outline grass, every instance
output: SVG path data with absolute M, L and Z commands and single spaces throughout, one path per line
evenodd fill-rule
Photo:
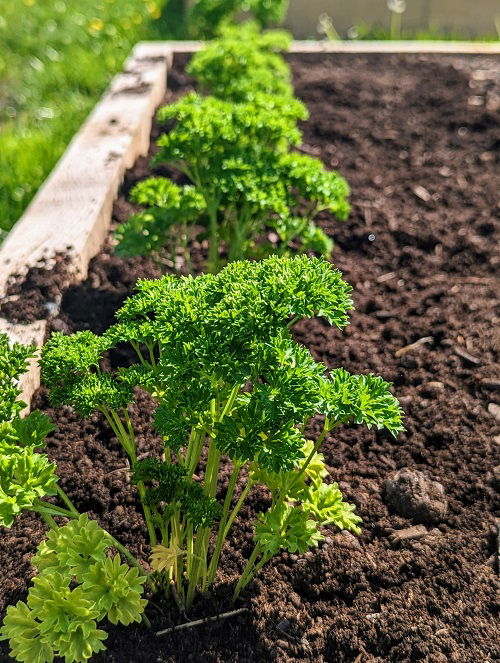
M 5 233 L 19 217 L 64 150 L 67 144 L 106 87 L 113 74 L 120 70 L 134 43 L 141 39 L 178 38 L 182 36 L 182 0 L 166 0 L 15 0 L 0 0 L 0 234 Z

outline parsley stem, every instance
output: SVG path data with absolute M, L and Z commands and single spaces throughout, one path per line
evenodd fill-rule
M 65 492 L 59 485 L 60 484 L 56 484 L 56 488 L 59 495 L 71 512 L 75 514 L 77 517 L 80 515 L 78 511 L 70 499 Z
M 203 591 L 207 591 L 208 585 L 212 584 L 215 578 L 223 545 L 225 540 L 225 535 L 226 525 L 232 498 L 234 493 L 234 489 L 241 469 L 241 463 L 237 462 L 234 466 L 224 502 L 222 514 L 219 523 L 215 548 L 210 563 L 206 582 L 203 587 Z

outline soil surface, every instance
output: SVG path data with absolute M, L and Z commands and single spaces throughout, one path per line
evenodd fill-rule
M 395 440 L 382 432 L 345 427 L 322 445 L 332 480 L 338 481 L 347 499 L 356 503 L 364 522 L 360 538 L 328 529 L 320 547 L 301 556 L 282 554 L 265 567 L 237 607 L 247 607 L 244 615 L 156 638 L 141 626 L 109 629 L 108 650 L 95 658 L 96 663 L 273 662 L 363 663 L 421 661 L 485 663 L 500 659 L 498 631 L 498 507 L 500 430 L 498 354 L 498 267 L 500 115 L 500 64 L 491 57 L 290 56 L 297 93 L 310 109 L 301 150 L 340 170 L 352 188 L 352 214 L 344 225 L 324 213 L 320 223 L 335 239 L 334 261 L 354 288 L 355 311 L 343 335 L 320 320 L 297 323 L 295 337 L 330 367 L 343 366 L 351 372 L 372 372 L 394 382 L 394 390 L 406 412 L 406 431 Z M 116 440 L 98 415 L 82 422 L 69 408 L 51 408 L 44 388 L 35 395 L 33 405 L 47 411 L 59 428 L 49 439 L 49 456 L 57 461 L 62 484 L 81 511 L 89 511 L 136 554 L 147 559 L 146 537 L 134 491 L 126 480 L 126 462 Z M 50 322 L 52 330 L 104 330 L 138 277 L 159 277 L 161 269 L 149 259 L 122 260 L 113 255 L 109 246 L 92 261 L 87 282 L 64 290 L 60 314 Z M 7 605 L 25 597 L 32 573 L 29 560 L 45 529 L 37 518 L 26 514 L 0 537 L 0 618 Z M 266 504 L 266 493 L 254 489 L 225 549 L 218 583 L 210 596 L 200 597 L 188 617 L 194 619 L 232 609 L 227 597 L 251 549 L 252 519 Z M 150 429 L 151 402 L 139 393 L 133 413 L 141 454 L 158 453 L 162 445 Z M 155 597 L 147 609 L 154 631 L 187 621 L 175 607 Z M 133 209 L 125 196 L 133 183 L 151 172 L 145 157 L 128 173 L 115 210 L 115 221 L 124 220 Z M 177 58 L 169 85 L 175 96 L 192 84 L 183 73 L 184 58 Z M 16 316 L 21 319 L 23 300 L 45 310 L 35 294 L 19 299 Z M 0 661 L 8 660 L 6 643 L 0 645 Z M 39 273 L 33 289 L 40 289 Z

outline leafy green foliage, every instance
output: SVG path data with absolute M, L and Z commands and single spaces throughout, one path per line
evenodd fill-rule
M 216 517 L 220 516 L 220 506 L 216 500 L 204 494 L 202 486 L 187 478 L 187 469 L 181 465 L 173 465 L 166 462 L 160 463 L 156 458 L 148 458 L 138 462 L 134 465 L 132 479 L 136 483 L 142 481 L 149 483 L 153 481 L 156 483 L 146 489 L 145 500 L 148 505 L 156 507 L 164 514 L 169 513 L 178 509 L 185 513 L 187 521 L 195 528 L 210 526 Z
M 112 558 L 107 558 L 103 562 L 94 564 L 88 571 L 82 585 L 85 594 L 92 600 L 98 611 L 98 619 L 106 617 L 113 624 L 119 624 L 128 625 L 134 622 L 140 622 L 142 613 L 148 601 L 141 598 L 145 576 L 140 576 L 137 567 L 131 568 L 125 564 L 121 564 L 119 554 Z
M 306 111 L 299 102 L 288 97 L 267 95 L 256 91 L 253 103 L 232 103 L 211 97 L 202 97 L 194 93 L 160 111 L 161 120 L 175 120 L 174 128 L 158 140 L 160 150 L 155 159 L 155 163 L 168 162 L 180 169 L 196 187 L 178 187 L 161 178 L 149 179 L 134 190 L 134 199 L 147 207 L 144 211 L 134 216 L 118 230 L 118 251 L 125 254 L 155 252 L 165 245 L 175 246 L 171 239 L 173 227 L 193 221 L 206 227 L 210 243 L 210 268 L 216 270 L 220 245 L 226 244 L 229 261 L 248 256 L 261 257 L 274 252 L 285 253 L 292 242 L 297 241 L 302 251 L 314 251 L 329 257 L 334 243 L 313 221 L 325 209 L 344 221 L 349 211 L 347 200 L 349 192 L 346 181 L 335 172 L 325 171 L 321 162 L 311 157 L 287 152 L 290 146 L 299 142 L 300 134 L 295 122 L 306 117 Z M 279 238 L 276 245 L 261 240 L 266 228 L 274 230 Z
M 36 501 L 43 497 L 56 494 L 56 486 L 58 478 L 55 474 L 55 464 L 49 462 L 45 456 L 34 452 L 32 447 L 21 448 L 0 443 L 0 526 L 10 527 L 17 516 L 24 510 L 31 510 Z
M 40 543 L 37 553 L 32 559 L 32 564 L 41 572 L 48 570 L 56 570 L 67 575 L 74 576 L 79 583 L 83 582 L 91 566 L 104 559 L 106 550 L 112 545 L 111 538 L 94 520 L 90 520 L 84 513 L 78 520 L 70 521 L 65 527 L 49 531 L 46 540 Z
M 22 663 L 51 663 L 56 656 L 64 658 L 67 663 L 84 663 L 96 653 L 105 649 L 103 642 L 107 637 L 107 633 L 97 627 L 99 622 L 106 617 L 113 624 L 120 623 L 126 625 L 140 620 L 146 603 L 141 597 L 145 576 L 139 576 L 138 569 L 122 564 L 119 553 L 112 558 L 105 555 L 113 542 L 108 534 L 86 516 L 82 515 L 65 526 L 51 531 L 46 542 L 42 542 L 31 562 L 38 569 L 38 574 L 33 580 L 26 603 L 20 601 L 14 606 L 9 607 L 0 632 L 0 640 L 8 640 L 12 656 Z
M 53 423 L 47 415 L 38 410 L 34 410 L 26 417 L 22 419 L 16 417 L 11 421 L 12 433 L 11 438 L 19 445 L 23 447 L 42 448 L 45 446 L 45 440 L 48 435 L 55 430 Z
M 37 410 L 21 420 L 19 414 L 27 405 L 18 399 L 21 392 L 18 386 L 19 377 L 27 370 L 29 360 L 34 356 L 35 348 L 15 343 L 11 344 L 6 334 L 0 334 L 0 526 L 10 527 L 15 519 L 22 511 L 31 509 L 41 498 L 55 494 L 57 481 L 54 464 L 50 463 L 45 455 L 36 453 L 36 449 L 44 446 L 46 436 L 52 431 L 53 427 L 48 417 Z
M 345 423 L 352 421 L 357 424 L 364 424 L 368 427 L 386 428 L 395 436 L 402 430 L 401 419 L 401 409 L 389 390 L 390 385 L 381 378 L 371 374 L 365 375 L 351 375 L 341 367 L 329 373 L 331 380 L 323 384 L 324 413 L 330 420 Z
M 282 548 L 292 553 L 298 552 L 303 553 L 309 548 L 316 546 L 323 538 L 317 529 L 317 525 L 314 520 L 309 519 L 307 511 L 289 504 L 281 504 L 279 508 L 272 509 L 265 514 L 261 514 L 256 524 L 256 531 L 255 538 L 259 543 L 264 554 L 274 555 Z
M 189 605 L 198 582 L 205 588 L 213 581 L 225 536 L 242 502 L 230 513 L 231 496 L 242 466 L 249 472 L 249 490 L 255 482 L 267 485 L 273 497 L 270 510 L 260 515 L 256 524 L 256 550 L 238 584 L 237 593 L 278 549 L 302 552 L 323 538 L 318 528 L 329 524 L 358 533 L 360 520 L 351 504 L 344 502 L 337 484 L 326 483 L 327 472 L 318 446 L 337 424 L 355 422 L 387 429 L 395 435 L 401 428 L 402 412 L 387 383 L 371 375 L 355 376 L 340 368 L 328 373 L 324 365 L 315 361 L 308 350 L 294 341 L 289 328 L 300 318 L 322 317 L 341 329 L 348 323 L 351 288 L 327 260 L 302 255 L 293 258 L 273 256 L 260 262 L 235 261 L 216 274 L 205 274 L 196 278 L 167 276 L 155 281 L 139 281 L 136 294 L 125 301 L 117 314 L 118 322 L 101 336 L 75 334 L 67 338 L 55 333 L 42 351 L 42 375 L 51 387 L 52 399 L 73 405 L 86 415 L 94 409 L 103 411 L 133 462 L 133 482 L 137 485 L 151 528 L 156 568 L 174 578 Z M 92 376 L 115 386 L 112 398 L 124 388 L 131 399 L 135 386 L 147 389 L 159 402 L 153 424 L 165 442 L 165 460 L 149 458 L 137 462 L 133 431 L 126 410 L 114 400 L 89 399 L 85 409 L 76 397 Z M 102 353 L 126 341 L 138 352 L 138 364 L 107 373 L 99 369 Z M 226 453 L 234 464 L 234 472 L 223 507 L 216 501 L 220 456 Z M 324 428 L 317 440 L 307 440 L 304 433 L 307 423 L 316 415 L 324 416 Z M 214 554 L 208 564 L 210 530 L 219 519 Z M 192 478 L 201 466 L 203 482 Z M 156 532 L 161 536 L 161 545 L 157 547 Z
M 192 185 L 178 186 L 168 179 L 159 177 L 152 177 L 138 183 L 132 190 L 130 194 L 131 200 L 146 207 L 143 211 L 131 216 L 126 223 L 119 225 L 116 231 L 116 238 L 118 242 L 116 251 L 119 255 L 126 256 L 149 254 L 160 251 L 166 245 L 173 256 L 179 243 L 179 225 L 190 223 L 197 220 L 205 208 L 205 203 L 203 198 Z
M 195 77 L 202 91 L 228 101 L 241 102 L 252 101 L 257 93 L 292 96 L 291 76 L 289 68 L 278 52 L 287 51 L 291 38 L 286 32 L 274 31 L 260 34 L 256 25 L 250 23 L 243 26 L 224 30 L 221 38 L 210 43 L 203 49 L 194 55 L 187 67 L 187 72 Z
M 16 384 L 20 376 L 27 371 L 29 359 L 33 357 L 35 348 L 31 346 L 24 346 L 18 343 L 11 344 L 7 335 L 2 333 L 0 335 L 0 423 L 5 422 L 10 422 L 27 405 L 18 399 L 21 392 Z
M 297 120 L 307 119 L 307 111 L 300 101 L 287 97 L 278 97 L 257 93 L 252 103 L 235 104 L 213 97 L 203 97 L 192 91 L 175 103 L 161 108 L 157 116 L 161 122 L 175 120 L 176 124 L 173 130 L 161 137 L 157 143 L 161 148 L 153 163 L 172 162 L 179 165 L 188 175 L 192 168 L 193 179 L 210 177 L 205 173 L 195 174 L 201 166 L 224 158 L 244 149 L 259 150 L 263 147 L 285 149 L 291 144 L 296 146 L 300 140 L 300 133 L 296 126 Z M 204 178 L 199 181 L 206 183 Z
M 192 186 L 180 187 L 163 178 L 152 178 L 137 186 L 132 193 L 132 199 L 145 207 L 119 227 L 117 233 L 117 252 L 126 255 L 149 253 L 160 258 L 163 251 L 170 255 L 167 265 L 177 267 L 176 252 L 178 243 L 184 248 L 185 266 L 189 272 L 189 225 L 195 224 L 205 229 L 198 239 L 209 239 L 208 270 L 215 272 L 220 268 L 220 253 L 226 253 L 228 262 L 248 257 L 261 258 L 273 253 L 284 255 L 291 251 L 313 252 L 329 258 L 334 242 L 314 223 L 319 212 L 328 211 L 343 221 L 349 212 L 347 183 L 335 172 L 327 172 L 319 160 L 289 151 L 302 140 L 297 121 L 307 119 L 307 111 L 301 102 L 293 98 L 290 71 L 279 51 L 287 50 L 289 39 L 285 32 L 276 31 L 260 34 L 256 23 L 248 23 L 239 27 L 225 27 L 220 38 L 195 55 L 187 69 L 198 79 L 201 90 L 215 96 L 204 97 L 194 92 L 159 111 L 158 118 L 169 125 L 169 132 L 160 137 L 154 164 L 168 163 L 179 169 L 190 181 Z M 223 3 L 219 3 L 215 11 L 224 11 Z
M 234 21 L 238 14 L 243 10 L 251 12 L 259 23 L 264 26 L 273 23 L 278 23 L 282 21 L 288 7 L 288 0 L 196 0 L 188 15 L 188 23 L 191 34 L 197 38 L 212 38 L 220 29 Z

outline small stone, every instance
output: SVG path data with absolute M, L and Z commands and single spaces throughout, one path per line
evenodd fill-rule
M 432 197 L 429 191 L 424 187 L 420 185 L 417 185 L 413 187 L 413 191 L 416 196 L 425 202 L 428 202 L 431 198 Z
M 68 326 L 62 319 L 58 318 L 54 318 L 50 323 L 52 331 L 68 333 L 69 332 L 69 328 Z
M 425 386 L 429 388 L 429 389 L 442 390 L 444 389 L 444 385 L 442 382 L 438 381 L 432 381 L 425 383 Z
M 483 105 L 484 101 L 483 97 L 482 97 L 478 95 L 473 95 L 468 98 L 468 104 L 472 106 L 479 106 Z
M 361 545 L 358 538 L 356 537 L 350 532 L 346 530 L 342 530 L 342 531 L 334 535 L 332 538 L 333 543 L 337 544 L 338 546 L 354 550 L 354 549 L 361 550 Z
M 289 646 L 289 644 L 287 641 L 280 639 L 276 641 L 276 646 L 282 649 L 287 650 L 288 650 Z
M 444 492 L 444 488 L 441 483 L 428 479 L 422 472 L 406 468 L 402 468 L 387 479 L 385 483 L 385 500 L 391 510 L 401 516 L 412 519 L 419 523 L 428 524 L 436 523 L 442 520 L 446 513 L 448 504 Z
M 290 621 L 287 619 L 281 619 L 277 624 L 277 629 L 281 631 L 287 633 L 290 627 Z
M 292 592 L 289 597 L 291 603 L 297 610 L 300 609 L 301 605 L 301 600 L 298 594 L 294 592 Z
M 498 404 L 494 403 L 489 403 L 488 406 L 488 412 L 498 420 L 500 420 L 500 407 Z

